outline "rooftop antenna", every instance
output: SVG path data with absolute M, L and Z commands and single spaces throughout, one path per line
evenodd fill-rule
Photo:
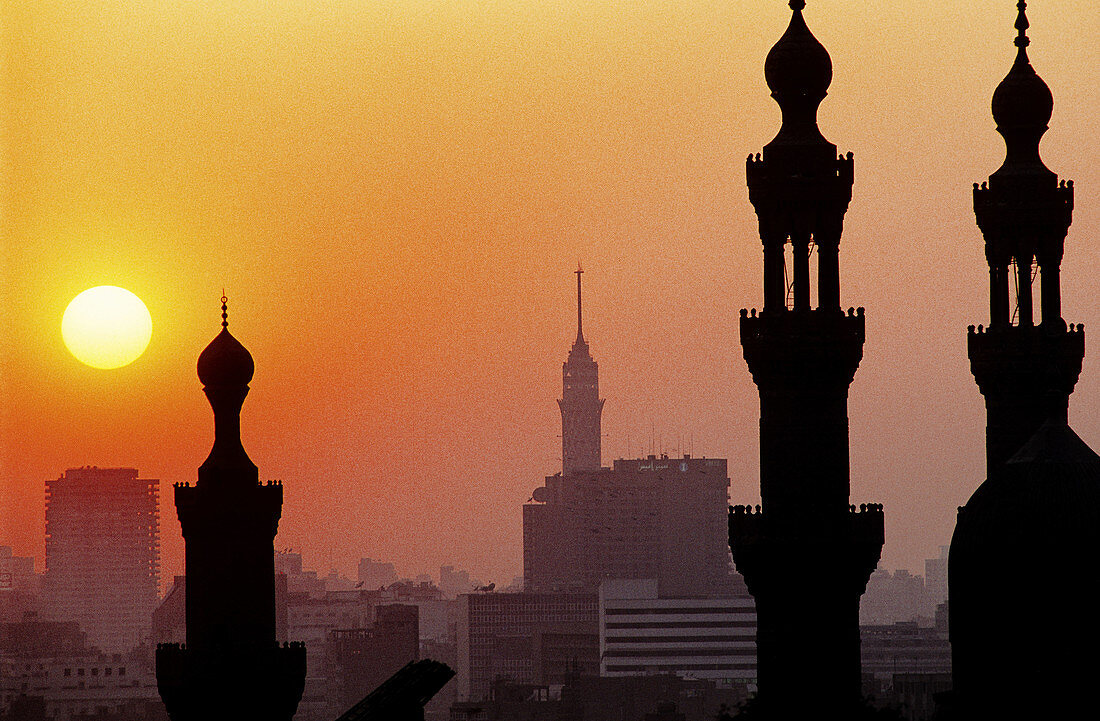
M 578 326 L 577 343 L 583 343 L 582 322 L 582 305 L 581 282 L 581 276 L 584 272 L 579 260 L 578 263 L 578 269 L 574 271 L 577 277 L 577 310 Z

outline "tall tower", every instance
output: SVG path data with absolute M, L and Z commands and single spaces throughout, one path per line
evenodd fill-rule
M 137 469 L 84 467 L 69 469 L 58 479 L 46 482 L 46 591 L 52 615 L 59 620 L 78 621 L 90 644 L 107 653 L 127 653 L 150 637 L 151 614 L 157 603 L 159 580 L 159 480 L 139 478 Z
M 974 185 L 974 206 L 978 224 L 984 236 L 990 279 L 990 325 L 969 328 L 968 348 L 972 371 L 987 405 L 987 476 L 991 476 L 1030 438 L 1048 417 L 1067 421 L 1068 399 L 1081 372 L 1085 338 L 1082 329 L 1067 326 L 1061 315 L 1060 267 L 1073 207 L 1073 182 L 1060 181 L 1042 162 L 1038 148 L 1053 113 L 1053 94 L 1029 63 L 1026 2 L 1018 2 L 1016 61 L 993 95 L 992 112 L 1007 149 L 1005 161 L 986 183 Z M 1035 281 L 1040 280 L 1039 321 L 1036 325 L 1032 288 Z M 1009 285 L 1015 289 L 1015 306 L 1012 310 Z
M 812 709 L 847 709 L 859 701 L 861 680 L 858 621 L 859 599 L 879 558 L 884 538 L 882 506 L 849 506 L 848 389 L 862 356 L 865 312 L 840 309 L 838 246 L 853 184 L 853 155 L 838 157 L 836 147 L 822 136 L 815 117 L 833 76 L 830 56 L 804 23 L 802 0 L 789 1 L 793 14 L 788 30 L 767 55 L 764 77 L 782 111 L 782 126 L 777 136 L 747 163 L 749 195 L 758 217 L 764 256 L 764 306 L 762 312 L 741 310 L 741 340 L 745 357 L 760 394 L 761 506 L 731 508 L 729 531 L 734 560 L 756 600 L 758 615 L 758 662 L 760 701 L 778 718 L 793 718 Z M 810 265 L 817 250 L 817 306 L 812 306 Z M 788 243 L 790 247 L 792 285 L 786 286 Z
M 604 399 L 599 399 L 598 382 L 598 365 L 590 354 L 589 347 L 583 336 L 581 282 L 582 268 L 575 271 L 577 278 L 577 308 L 578 328 L 576 340 L 563 367 L 563 398 L 558 401 L 562 418 L 563 474 L 568 475 L 581 471 L 595 470 L 601 468 L 601 418 Z
M 211 453 L 198 470 L 197 484 L 176 484 L 175 503 L 186 546 L 186 647 L 165 644 L 157 648 L 157 675 L 160 694 L 173 721 L 249 718 L 290 721 L 304 690 L 306 651 L 302 644 L 277 645 L 276 627 L 273 542 L 281 512 L 283 488 L 278 482 L 259 482 L 258 471 L 243 448 L 240 435 L 240 413 L 255 367 L 250 353 L 228 331 L 226 300 L 222 297 L 222 330 L 199 356 L 198 374 L 214 413 L 215 439 Z
M 953 684 L 951 718 L 1029 719 L 1079 717 L 1082 709 L 1096 706 L 1092 691 L 1100 666 L 1094 651 L 1100 644 L 1100 619 L 1095 612 L 1095 578 L 1083 570 L 1100 564 L 1100 458 L 1067 424 L 1068 399 L 1082 367 L 1084 327 L 1064 324 L 1060 310 L 1059 269 L 1073 205 L 1073 183 L 1062 181 L 1041 162 L 1038 146 L 1053 112 L 1053 95 L 1029 64 L 1026 2 L 1018 5 L 1015 64 L 993 94 L 992 112 L 1008 150 L 1003 166 L 974 191 L 976 217 L 984 236 L 991 281 L 991 322 L 988 329 L 970 327 L 969 348 L 972 369 L 987 404 L 987 478 L 959 510 L 949 556 L 950 631 Z M 1037 276 L 1041 284 L 1039 324 L 1033 316 L 1032 285 Z M 1009 277 L 1016 286 L 1016 311 L 1010 315 Z M 1037 620 L 1033 630 L 1014 634 L 1024 618 Z

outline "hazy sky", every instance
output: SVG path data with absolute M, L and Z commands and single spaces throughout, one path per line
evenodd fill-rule
M 502 584 L 521 572 L 521 504 L 560 463 L 560 368 L 575 332 L 573 269 L 580 258 L 586 269 L 585 332 L 600 367 L 606 461 L 662 449 L 729 458 L 734 502 L 758 499 L 758 397 L 740 352 L 737 311 L 762 302 L 761 250 L 745 184 L 744 158 L 774 137 L 780 117 L 763 80 L 763 58 L 789 22 L 783 0 L 209 0 L 2 0 L 4 174 L 0 407 L 0 543 L 42 558 L 43 483 L 73 465 L 132 466 L 166 484 L 193 479 L 212 442 L 212 417 L 194 371 L 197 355 L 218 330 L 221 287 L 230 296 L 231 330 L 252 352 L 258 368 L 243 414 L 244 444 L 264 477 L 284 480 L 287 494 L 277 546 L 303 549 L 307 566 L 351 572 L 362 555 L 393 560 L 407 575 L 453 563 Z M 885 566 L 916 568 L 950 538 L 955 512 L 984 476 L 984 407 L 966 360 L 966 325 L 988 322 L 986 265 L 969 189 L 999 167 L 1004 150 L 989 113 L 989 98 L 1014 58 L 1012 0 L 809 0 L 806 20 L 832 54 L 835 79 L 819 116 L 825 136 L 856 156 L 856 185 L 841 247 L 842 303 L 867 307 L 866 355 L 850 392 L 852 500 L 886 504 Z M 1065 319 L 1098 329 L 1100 142 L 1097 131 L 1100 10 L 1087 0 L 1032 2 L 1031 61 L 1053 90 L 1057 107 L 1042 150 L 1048 165 L 1079 188 L 1062 273 Z M 143 358 L 119 371 L 81 366 L 63 348 L 61 312 L 76 293 L 100 283 L 124 286 L 146 300 L 154 318 L 153 341 Z M 1100 448 L 1100 353 L 1090 351 L 1071 406 L 1071 422 L 1085 440 Z M 182 571 L 178 522 L 169 502 L 161 515 L 166 575 Z

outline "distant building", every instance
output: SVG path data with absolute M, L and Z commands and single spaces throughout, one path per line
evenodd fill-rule
M 658 583 L 654 580 L 607 580 L 600 586 L 600 676 L 628 676 L 672 673 L 683 677 L 733 681 L 748 685 L 756 682 L 756 612 L 753 598 L 748 595 L 724 598 L 663 598 L 658 596 Z
M 395 583 L 398 579 L 394 564 L 373 560 L 369 558 L 362 558 L 358 565 L 358 580 L 362 587 L 368 589 L 378 589 Z
M 602 464 L 601 443 L 601 420 L 604 400 L 599 398 L 598 383 L 598 365 L 591 355 L 588 344 L 583 336 L 582 321 L 581 275 L 584 271 L 577 268 L 577 336 L 574 344 L 563 367 L 563 395 L 559 403 L 562 420 L 562 473 L 566 475 L 582 471 L 592 471 L 600 468 Z
M 397 604 L 378 606 L 375 622 L 367 628 L 334 630 L 330 632 L 325 644 L 325 664 L 329 687 L 328 697 L 333 711 L 328 718 L 333 718 L 352 707 L 408 663 L 419 659 L 419 632 L 417 607 Z
M 563 677 L 568 667 L 574 665 L 590 668 L 598 665 L 599 642 L 598 619 L 599 602 L 596 593 L 480 593 L 460 596 L 457 626 L 456 691 L 459 701 L 487 699 L 494 679 L 505 677 L 519 683 L 549 683 L 544 679 Z M 544 661 L 540 654 L 557 660 L 557 664 Z
M 732 594 L 735 587 L 727 538 L 728 488 L 727 460 L 723 459 L 653 456 L 643 459 L 615 461 L 613 467 L 547 477 L 545 486 L 535 490 L 532 501 L 523 506 L 524 590 L 531 592 L 572 591 L 579 590 L 595 593 L 604 579 L 657 579 L 661 596 L 720 596 Z
M 40 576 L 34 571 L 34 558 L 15 556 L 11 547 L 0 545 L 0 621 L 19 621 L 28 613 L 36 614 L 41 611 L 40 584 Z
M 470 575 L 466 570 L 456 569 L 448 564 L 440 567 L 440 588 L 447 597 L 454 598 L 461 594 L 473 591 L 476 585 L 480 585 L 476 581 L 471 579 Z
M 60 478 L 46 482 L 46 597 L 50 614 L 58 620 L 76 620 L 88 635 L 88 643 L 107 653 L 127 652 L 149 638 L 151 615 L 159 594 L 159 480 L 139 478 L 137 469 L 84 467 L 67 470 Z
M 939 605 L 948 599 L 948 567 L 950 546 L 940 546 L 940 558 L 925 560 L 925 587 L 933 603 Z
M 928 591 L 923 577 L 911 574 L 907 569 L 899 569 L 893 572 L 879 568 L 870 575 L 866 591 L 861 602 L 859 616 L 861 625 L 881 625 L 922 620 L 930 623 L 935 613 L 936 601 Z

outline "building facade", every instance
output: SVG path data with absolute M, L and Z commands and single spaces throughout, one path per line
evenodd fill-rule
M 747 595 L 712 599 L 659 597 L 656 579 L 605 581 L 600 587 L 600 676 L 634 676 L 672 673 L 684 677 L 736 682 L 747 685 L 756 682 L 756 614 L 753 599 Z
M 159 596 L 159 480 L 140 478 L 137 469 L 84 467 L 66 470 L 58 479 L 46 482 L 46 558 L 45 593 L 51 617 L 78 622 L 88 635 L 88 643 L 107 653 L 128 652 L 150 637 L 151 615 Z
M 459 701 L 479 701 L 488 698 L 492 684 L 497 678 L 507 678 L 519 684 L 545 683 L 544 678 L 563 675 L 570 664 L 598 665 L 599 634 L 598 629 L 598 597 L 596 593 L 479 593 L 460 596 L 457 624 L 456 692 Z M 540 654 L 540 649 L 562 660 L 567 668 L 549 668 Z M 563 654 L 560 649 L 565 642 L 569 644 L 572 653 Z
M 538 592 L 586 590 L 595 593 L 604 579 L 657 579 L 663 596 L 730 595 L 738 583 L 732 573 L 726 535 L 729 478 L 726 459 L 654 456 L 643 459 L 616 460 L 611 468 L 548 477 L 523 508 L 524 590 Z
M 778 718 L 794 718 L 828 709 L 837 714 L 851 712 L 859 702 L 861 685 L 858 601 L 879 558 L 885 537 L 882 506 L 864 504 L 859 510 L 849 505 L 848 390 L 862 357 L 865 327 L 864 309 L 843 311 L 840 303 L 839 246 L 854 179 L 853 155 L 838 156 L 837 147 L 821 135 L 816 114 L 832 80 L 832 59 L 806 26 L 803 0 L 791 0 L 792 16 L 788 29 L 766 57 L 764 77 L 782 111 L 782 125 L 776 137 L 747 162 L 749 197 L 758 217 L 764 264 L 762 312 L 741 310 L 740 335 L 745 358 L 760 395 L 760 482 L 762 507 L 736 506 L 729 516 L 729 540 L 735 562 L 755 599 L 758 617 L 758 668 L 759 702 Z M 811 254 L 817 258 L 816 308 L 811 304 Z

